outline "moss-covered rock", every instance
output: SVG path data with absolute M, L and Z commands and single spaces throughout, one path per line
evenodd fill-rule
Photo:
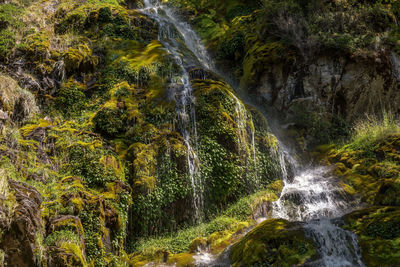
M 400 247 L 400 210 L 398 207 L 382 206 L 375 206 L 357 211 L 345 216 L 347 225 L 345 227 L 356 232 L 359 237 L 359 241 L 362 251 L 362 258 L 364 263 L 368 266 L 396 266 L 400 259 L 400 256 L 398 252 Z
M 233 266 L 257 266 L 261 265 L 276 266 L 289 266 L 303 264 L 316 258 L 317 254 L 315 246 L 310 238 L 306 237 L 304 231 L 298 223 L 290 222 L 280 219 L 272 219 L 263 222 L 249 233 L 231 248 L 230 255 L 231 262 Z
M 338 175 L 344 177 L 349 184 L 354 188 L 354 190 L 362 195 L 364 201 L 374 205 L 399 205 L 398 193 L 399 188 L 400 170 L 397 152 L 399 148 L 399 143 L 400 137 L 398 134 L 394 135 L 389 135 L 382 138 L 371 142 L 366 141 L 362 144 L 368 147 L 359 148 L 357 142 L 351 143 L 341 149 L 331 149 L 328 153 L 328 158 L 331 162 L 336 163 L 336 171 Z
M 272 139 L 268 131 L 268 125 L 258 117 L 260 115 L 251 108 L 244 105 L 233 92 L 232 88 L 228 84 L 214 80 L 193 80 L 193 86 L 195 90 L 196 103 L 197 128 L 199 135 L 198 141 L 200 161 L 202 165 L 201 174 L 203 180 L 209 194 L 206 204 L 209 209 L 232 202 L 239 196 L 259 190 L 280 177 L 279 169 L 276 154 L 276 146 L 267 140 Z

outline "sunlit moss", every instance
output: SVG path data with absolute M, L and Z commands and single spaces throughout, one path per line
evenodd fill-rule
M 237 243 L 232 246 L 230 256 L 231 262 L 233 266 L 254 266 L 258 264 L 267 263 L 271 265 L 284 266 L 290 266 L 296 264 L 303 264 L 317 257 L 317 253 L 312 240 L 308 239 L 300 226 L 295 223 L 286 221 L 281 219 L 272 219 L 263 222 L 249 233 Z

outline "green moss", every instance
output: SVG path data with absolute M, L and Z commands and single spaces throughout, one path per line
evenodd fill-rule
M 141 240 L 135 244 L 134 249 L 135 253 L 133 255 L 137 260 L 144 261 L 152 261 L 165 252 L 176 254 L 190 251 L 194 253 L 199 245 L 209 245 L 213 253 L 220 253 L 227 247 L 239 239 L 245 230 L 254 225 L 254 221 L 251 216 L 256 212 L 258 205 L 270 203 L 276 200 L 277 196 L 270 190 L 265 190 L 241 199 L 230 207 L 219 216 L 208 222 L 181 230 L 169 235 L 150 238 Z
M 15 30 L 22 28 L 23 24 L 19 18 L 19 16 L 22 10 L 18 6 L 13 3 L 3 3 L 0 7 L 0 58 L 6 62 L 11 55 L 12 51 L 16 44 L 16 39 Z
M 49 38 L 50 34 L 48 31 L 40 31 L 42 32 L 37 32 L 30 34 L 26 36 L 22 43 L 18 48 L 21 52 L 29 56 L 29 61 L 38 64 L 47 59 L 48 59 L 50 47 L 50 42 Z
M 97 131 L 103 134 L 108 137 L 114 137 L 121 133 L 123 133 L 126 128 L 127 115 L 124 109 L 118 109 L 116 105 L 112 108 L 105 107 L 96 113 L 96 115 L 93 119 L 93 121 Z
M 259 118 L 259 114 L 253 112 L 251 108 L 247 108 L 232 92 L 232 88 L 224 82 L 210 80 L 193 80 L 196 98 L 196 106 L 197 128 L 199 135 L 198 141 L 199 147 L 198 152 L 202 166 L 201 171 L 201 176 L 208 191 L 208 197 L 205 205 L 210 213 L 215 213 L 218 208 L 233 202 L 241 196 L 260 190 L 270 183 L 279 178 L 279 169 L 273 151 L 274 144 L 268 140 L 271 140 L 267 124 Z
M 241 240 L 232 246 L 230 256 L 231 262 L 233 266 L 257 266 L 260 264 L 267 264 L 271 266 L 290 266 L 298 264 L 303 264 L 308 261 L 313 259 L 317 256 L 316 249 L 312 241 L 306 237 L 300 226 L 295 223 L 286 221 L 281 219 L 266 220 L 250 232 Z
M 194 267 L 194 260 L 192 254 L 182 253 L 180 254 L 174 255 L 168 258 L 167 264 L 173 264 L 178 267 Z
M 82 111 L 87 101 L 84 92 L 86 88 L 84 85 L 74 81 L 70 79 L 62 85 L 59 91 L 58 90 L 58 95 L 56 99 L 56 105 L 59 105 L 66 115 L 73 115 L 78 113 Z
M 338 162 L 336 171 L 338 175 L 343 176 L 353 189 L 362 194 L 363 200 L 371 204 L 380 205 L 398 205 L 399 201 L 398 197 L 400 170 L 398 164 L 397 157 L 393 152 L 399 145 L 399 134 L 394 135 L 388 134 L 386 137 L 382 135 L 379 140 L 375 140 L 368 144 L 364 143 L 368 148 L 355 149 L 356 143 L 351 143 L 339 149 L 332 149 L 328 154 L 328 159 L 332 162 Z
M 117 174 L 112 166 L 106 166 L 101 163 L 101 159 L 104 154 L 104 150 L 98 148 L 92 149 L 90 147 L 79 144 L 75 144 L 69 147 L 69 162 L 68 169 L 71 174 L 83 177 L 83 180 L 87 183 L 89 187 L 103 187 L 109 182 L 117 180 L 118 178 Z
M 77 71 L 83 73 L 87 73 L 93 71 L 96 67 L 98 63 L 98 57 L 94 56 L 92 50 L 88 44 L 82 43 L 75 47 L 70 47 L 67 51 L 63 53 L 63 58 L 65 63 L 65 67 L 68 73 L 73 73 Z
M 347 228 L 353 230 L 358 234 L 360 241 L 359 241 L 362 251 L 362 257 L 365 264 L 369 266 L 392 266 L 398 262 L 400 258 L 400 254 L 398 253 L 400 244 L 400 229 L 399 225 L 400 219 L 400 211 L 398 207 L 381 207 L 372 207 L 356 211 L 346 216 Z
M 1 30 L 0 33 L 1 38 L 0 39 L 0 58 L 5 59 L 6 59 L 11 55 L 12 49 L 13 48 L 14 48 L 16 42 L 15 39 L 15 34 L 12 32 L 8 30 Z

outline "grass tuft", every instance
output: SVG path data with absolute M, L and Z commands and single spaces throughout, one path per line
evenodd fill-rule
M 391 113 L 387 112 L 383 112 L 382 118 L 375 116 L 369 116 L 364 120 L 362 120 L 355 124 L 352 135 L 350 144 L 346 147 L 356 150 L 364 150 L 365 152 L 369 152 L 373 150 L 378 141 L 382 140 L 386 137 L 391 135 L 400 133 L 400 120 Z

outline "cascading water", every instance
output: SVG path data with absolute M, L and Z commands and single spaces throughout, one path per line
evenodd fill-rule
M 331 175 L 332 171 L 329 167 L 321 166 L 298 171 L 295 161 L 291 158 L 292 164 L 290 164 L 294 174 L 292 178 L 287 171 L 287 160 L 284 152 L 281 152 L 281 164 L 284 175 L 284 186 L 280 198 L 273 205 L 272 218 L 282 218 L 291 221 L 301 221 L 305 222 L 304 228 L 307 235 L 311 237 L 314 241 L 321 257 L 319 261 L 307 264 L 307 266 L 325 266 L 329 267 L 360 266 L 365 266 L 362 262 L 356 236 L 352 232 L 342 229 L 339 225 L 341 222 L 339 218 L 351 210 L 358 204 L 357 201 L 348 196 L 346 192 L 338 185 L 338 178 Z
M 284 183 L 284 187 L 280 197 L 273 205 L 272 217 L 304 222 L 304 228 L 306 232 L 315 242 L 318 247 L 321 258 L 318 262 L 308 263 L 307 266 L 364 266 L 361 260 L 357 240 L 354 234 L 339 227 L 340 220 L 334 219 L 342 216 L 351 210 L 357 203 L 346 194 L 343 189 L 338 186 L 337 178 L 331 175 L 331 170 L 327 167 L 319 167 L 300 169 L 288 149 L 280 142 L 279 156 Z M 157 21 L 160 27 L 159 40 L 174 59 L 176 63 L 181 69 L 180 86 L 175 81 L 174 95 L 177 105 L 177 111 L 180 123 L 180 128 L 188 150 L 188 161 L 194 196 L 194 201 L 193 205 L 196 211 L 196 217 L 200 216 L 203 203 L 201 182 L 197 178 L 197 158 L 194 146 L 197 140 L 194 104 L 194 98 L 189 80 L 188 67 L 200 66 L 207 70 L 214 70 L 213 65 L 201 41 L 187 23 L 179 21 L 171 10 L 155 1 L 144 0 L 145 8 L 141 11 Z M 196 266 L 229 266 L 229 249 L 216 259 L 209 253 L 201 251 L 194 257 Z M 239 137 L 245 130 L 246 125 L 242 125 L 245 117 L 243 105 L 236 96 L 233 97 L 237 100 L 236 111 L 238 119 Z M 185 48 L 190 50 L 191 55 L 183 55 L 181 51 L 184 47 L 176 40 L 183 39 Z M 254 132 L 252 132 L 253 151 L 255 160 Z
M 144 0 L 144 8 L 140 11 L 158 22 L 159 28 L 159 34 L 158 38 L 180 69 L 180 76 L 176 80 L 172 79 L 171 88 L 172 97 L 176 102 L 179 126 L 182 135 L 188 152 L 187 158 L 189 169 L 189 173 L 193 190 L 193 206 L 195 213 L 194 220 L 200 220 L 202 215 L 203 205 L 203 185 L 199 179 L 198 168 L 198 158 L 195 149 L 197 142 L 196 115 L 194 105 L 194 98 L 191 85 L 190 85 L 188 69 L 191 64 L 197 64 L 209 68 L 208 62 L 210 62 L 205 49 L 200 40 L 187 24 L 179 21 L 174 17 L 173 12 L 163 5 L 161 5 L 158 1 Z M 180 50 L 184 49 L 178 40 L 182 37 L 187 47 L 197 62 L 191 62 L 190 57 L 184 57 Z

